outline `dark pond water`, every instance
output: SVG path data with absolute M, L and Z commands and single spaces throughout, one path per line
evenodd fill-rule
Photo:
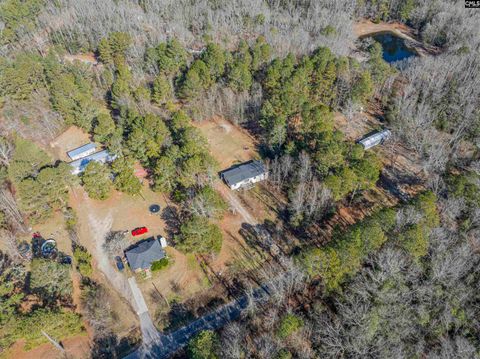
M 388 33 L 381 33 L 372 36 L 372 38 L 381 44 L 383 49 L 383 59 L 389 63 L 405 59 L 417 55 L 414 51 L 410 50 L 406 47 L 403 39 Z

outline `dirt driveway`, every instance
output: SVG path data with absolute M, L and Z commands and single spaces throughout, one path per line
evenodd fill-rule
M 232 210 L 233 214 L 237 214 L 241 216 L 244 222 L 254 226 L 258 224 L 258 222 L 241 203 L 235 192 L 229 189 L 226 185 L 219 181 L 215 182 L 215 188 L 227 202 Z

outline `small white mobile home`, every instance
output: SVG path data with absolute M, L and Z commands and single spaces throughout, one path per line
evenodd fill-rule
M 66 153 L 69 156 L 72 161 L 82 158 L 94 153 L 96 150 L 96 145 L 93 143 L 88 143 Z
M 267 179 L 268 173 L 262 161 L 251 161 L 232 167 L 222 172 L 221 172 L 220 176 L 231 189 L 235 190 L 248 185 Z
M 386 129 L 383 130 L 375 133 L 374 133 L 358 141 L 358 143 L 362 145 L 364 149 L 368 149 L 383 143 L 390 138 L 392 134 L 390 130 Z

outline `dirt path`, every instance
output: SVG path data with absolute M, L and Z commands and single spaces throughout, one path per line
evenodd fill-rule
M 258 223 L 252 215 L 245 209 L 236 195 L 233 191 L 228 188 L 221 182 L 217 181 L 215 188 L 229 204 L 233 210 L 241 216 L 245 222 L 253 226 L 259 225 Z
M 353 28 L 354 32 L 357 37 L 362 37 L 382 32 L 390 32 L 400 37 L 406 37 L 413 40 L 415 35 L 413 29 L 402 23 L 396 22 L 388 23 L 384 22 L 376 23 L 368 20 L 364 20 L 354 24 Z
M 100 220 L 92 214 L 88 217 L 91 229 L 91 233 L 95 242 L 96 250 L 93 254 L 98 264 L 98 267 L 117 291 L 130 303 L 137 313 L 139 317 L 143 341 L 144 345 L 148 345 L 158 339 L 159 334 L 154 325 L 149 313 L 145 300 L 141 291 L 138 286 L 134 277 L 126 278 L 125 275 L 117 271 L 114 267 L 103 247 L 104 239 L 107 234 L 111 229 L 113 220 L 111 215 Z
M 110 214 L 102 219 L 91 213 L 88 218 L 90 227 L 90 232 L 95 245 L 95 250 L 92 254 L 100 270 L 105 276 L 110 284 L 135 308 L 136 304 L 134 300 L 128 283 L 124 275 L 117 271 L 113 266 L 108 256 L 103 249 L 104 238 L 110 230 L 112 226 L 112 218 Z

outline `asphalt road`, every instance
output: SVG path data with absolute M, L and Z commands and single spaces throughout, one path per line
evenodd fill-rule
M 249 302 L 249 298 L 245 295 L 240 298 L 220 307 L 215 311 L 202 317 L 171 333 L 165 334 L 158 332 L 157 338 L 143 338 L 143 342 L 141 347 L 124 358 L 125 359 L 164 359 L 168 358 L 178 350 L 186 345 L 190 339 L 199 332 L 205 330 L 213 330 L 218 329 L 230 322 L 238 319 L 243 310 L 247 309 Z M 269 296 L 268 286 L 262 286 L 253 291 L 253 301 L 260 302 Z

